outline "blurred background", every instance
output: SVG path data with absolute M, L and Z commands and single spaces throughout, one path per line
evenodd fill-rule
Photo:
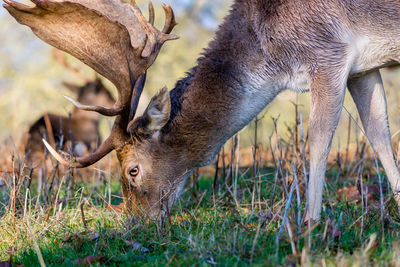
M 30 125 L 42 116 L 44 112 L 60 114 L 66 116 L 73 107 L 66 99 L 62 95 L 76 96 L 65 88 L 62 83 L 67 82 L 79 85 L 84 84 L 74 74 L 56 61 L 53 56 L 53 49 L 35 36 L 27 27 L 19 25 L 4 9 L 0 7 L 0 142 L 3 143 L 11 138 L 16 143 L 23 137 Z M 167 0 L 166 3 L 171 5 L 175 9 L 178 25 L 173 32 L 181 37 L 178 41 L 167 43 L 163 48 L 155 64 L 150 68 L 145 91 L 141 100 L 142 107 L 146 105 L 151 97 L 157 90 L 165 85 L 172 89 L 176 81 L 184 76 L 187 71 L 196 64 L 196 60 L 213 36 L 223 18 L 228 12 L 232 0 Z M 259 141 L 267 145 L 274 130 L 273 119 L 277 119 L 277 128 L 282 138 L 291 138 L 290 130 L 296 123 L 296 105 L 297 107 L 297 121 L 301 111 L 306 132 L 309 108 L 309 94 L 305 93 L 300 95 L 287 91 L 276 98 L 259 116 L 258 133 Z M 399 110 L 400 86 L 399 71 L 396 69 L 382 70 L 388 99 L 391 127 L 394 142 L 398 143 L 400 125 Z M 339 127 L 334 140 L 333 150 L 343 148 L 347 138 L 349 118 L 351 115 L 357 122 L 358 116 L 353 102 L 347 93 L 345 104 Z M 241 132 L 240 144 L 241 148 L 249 146 L 254 143 L 254 121 Z M 68 63 L 75 68 L 83 75 L 91 79 L 96 77 L 94 71 L 84 65 L 72 57 L 67 57 Z M 156 10 L 156 25 L 160 28 L 164 19 L 159 0 L 154 2 Z M 101 123 L 101 132 L 103 137 L 107 135 L 112 122 L 103 119 Z M 351 135 L 351 139 L 362 137 L 362 132 L 356 124 L 352 123 L 351 128 L 357 133 Z M 147 1 L 137 0 L 138 4 L 142 7 L 143 12 L 147 17 Z M 114 96 L 116 92 L 111 83 L 105 81 L 107 87 Z
M 310 93 L 298 94 L 288 91 L 281 94 L 235 137 L 228 141 L 214 165 L 195 170 L 188 181 L 181 200 L 165 226 L 150 226 L 142 220 L 126 220 L 118 214 L 124 207 L 121 189 L 120 169 L 114 151 L 90 168 L 76 170 L 62 167 L 40 147 L 36 162 L 28 156 L 21 148 L 27 138 L 30 127 L 46 114 L 68 115 L 74 108 L 62 95 L 77 99 L 79 94 L 67 89 L 63 82 L 82 87 L 86 80 L 96 80 L 95 72 L 71 56 L 54 56 L 54 49 L 35 36 L 30 29 L 18 23 L 0 6 L 0 267 L 5 258 L 24 259 L 25 266 L 31 265 L 36 253 L 41 250 L 46 261 L 53 260 L 53 265 L 83 263 L 77 257 L 104 256 L 104 264 L 113 265 L 149 263 L 182 265 L 189 262 L 206 264 L 233 263 L 249 264 L 258 257 L 263 265 L 272 265 L 279 255 L 285 255 L 284 266 L 310 262 L 308 254 L 314 255 L 316 264 L 332 266 L 368 266 L 366 259 L 371 258 L 371 266 L 377 265 L 376 255 L 387 261 L 393 251 L 393 266 L 398 266 L 400 222 L 387 179 L 382 180 L 377 173 L 370 148 L 359 125 L 359 118 L 352 100 L 347 92 L 344 106 L 329 158 L 321 227 L 313 228 L 315 245 L 309 250 L 301 248 L 311 241 L 310 223 L 307 231 L 301 213 L 306 207 L 308 148 L 300 149 L 300 113 L 304 124 L 304 135 L 307 140 Z M 166 85 L 171 90 L 179 79 L 196 64 L 196 60 L 213 37 L 233 0 L 163 0 L 175 10 L 178 25 L 173 32 L 181 38 L 164 45 L 154 65 L 149 69 L 138 115 L 144 110 L 153 94 Z M 400 69 L 382 69 L 388 103 L 393 145 L 398 160 L 400 149 Z M 165 22 L 160 0 L 153 0 L 156 11 L 156 25 L 159 29 Z M 100 134 L 103 139 L 108 136 L 112 121 L 101 117 Z M 109 81 L 102 79 L 110 93 L 116 97 L 116 90 Z M 136 0 L 147 18 L 147 0 Z M 33 146 L 41 144 L 41 133 L 32 140 Z M 44 128 L 57 131 L 56 123 Z M 82 147 L 77 145 L 74 152 L 78 154 Z M 345 254 L 350 264 L 345 263 Z M 64 146 L 71 152 L 69 144 Z

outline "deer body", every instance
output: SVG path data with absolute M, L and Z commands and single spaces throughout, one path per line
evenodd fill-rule
M 167 208 L 171 206 L 193 168 L 210 163 L 225 141 L 250 122 L 277 95 L 284 90 L 289 89 L 299 92 L 310 91 L 311 105 L 309 124 L 310 172 L 308 191 L 308 216 L 313 220 L 319 220 L 327 158 L 343 104 L 346 86 L 356 102 L 368 138 L 379 155 L 392 186 L 396 199 L 400 205 L 400 175 L 393 155 L 387 118 L 386 101 L 379 69 L 387 65 L 397 64 L 400 58 L 400 2 L 392 0 L 381 1 L 369 0 L 236 0 L 229 14 L 195 68 L 169 93 L 164 89 L 154 96 L 143 115 L 131 121 L 119 111 L 115 126 L 115 134 L 121 142 L 117 142 L 112 138 L 92 158 L 77 158 L 75 164 L 69 163 L 54 151 L 54 155 L 67 166 L 85 167 L 112 149 L 116 149 L 122 170 L 123 190 L 128 208 L 136 212 L 140 206 L 154 216 L 167 204 Z M 89 60 L 76 51 L 48 38 L 46 32 L 33 28 L 38 36 L 84 60 Z M 144 73 L 147 68 L 131 70 L 128 62 L 131 83 Z M 36 24 L 10 8 L 13 15 L 21 22 L 30 26 Z M 143 55 L 135 58 L 135 66 L 141 66 L 144 59 L 155 60 Z M 151 36 L 150 26 L 137 16 L 147 33 Z M 101 72 L 108 73 L 96 64 L 97 61 L 87 63 Z M 165 27 L 162 33 L 169 33 L 172 27 Z M 121 71 L 121 77 L 127 77 L 127 71 Z M 11 3 L 12 7 L 18 9 L 18 5 Z M 34 0 L 36 4 L 40 6 L 40 1 Z M 129 139 L 124 132 L 125 125 Z M 115 80 L 110 74 L 108 79 Z
M 183 91 L 179 96 L 172 91 L 172 103 L 179 103 L 179 113 L 161 131 L 161 136 L 150 147 L 156 147 L 166 143 L 168 148 L 181 155 L 182 160 L 174 159 L 174 168 L 178 174 L 179 167 L 183 166 L 178 177 L 172 176 L 170 182 L 155 179 L 145 191 L 160 184 L 175 185 L 180 188 L 188 175 L 183 175 L 196 166 L 207 165 L 212 161 L 222 145 L 234 134 L 246 125 L 277 95 L 284 90 L 289 89 L 298 92 L 311 91 L 312 107 L 309 130 L 311 159 L 310 182 L 310 214 L 313 219 L 318 220 L 327 158 L 334 132 L 340 116 L 347 82 L 353 95 L 362 93 L 357 91 L 365 91 L 364 102 L 357 105 L 363 118 L 364 125 L 372 123 L 367 130 L 367 135 L 384 161 L 395 192 L 398 188 L 399 174 L 393 156 L 387 124 L 386 107 L 381 80 L 377 69 L 395 62 L 399 57 L 400 38 L 395 39 L 397 33 L 384 28 L 371 34 L 368 28 L 380 24 L 380 19 L 394 27 L 400 24 L 399 16 L 389 17 L 390 13 L 370 15 L 368 24 L 364 20 L 357 24 L 344 15 L 346 11 L 343 1 L 324 1 L 286 1 L 270 10 L 263 10 L 261 6 L 269 1 L 255 1 L 238 1 L 204 54 L 185 89 L 179 88 L 174 90 Z M 360 17 L 368 13 L 369 7 L 364 1 L 360 1 L 361 6 L 353 6 L 348 12 L 359 12 Z M 364 88 L 352 89 L 355 80 L 370 80 Z M 400 4 L 391 5 L 390 11 L 400 15 Z M 294 13 L 292 18 L 285 16 L 285 11 Z M 315 20 L 318 24 L 309 24 L 311 19 Z M 371 110 L 364 110 L 365 105 L 370 106 Z M 144 152 L 138 153 L 136 162 Z M 148 164 L 155 167 L 155 161 Z M 126 154 L 119 157 L 126 158 Z M 143 181 L 145 188 L 147 183 Z
M 54 114 L 47 114 L 50 125 L 46 126 L 46 115 L 38 119 L 28 130 L 28 137 L 25 149 L 26 154 L 34 161 L 33 166 L 37 166 L 37 160 L 43 160 L 44 145 L 41 141 L 44 137 L 49 140 L 54 139 L 56 145 L 63 148 L 65 143 L 71 143 L 74 154 L 80 156 L 94 151 L 100 142 L 100 138 L 99 125 L 101 117 L 99 114 L 85 112 L 75 107 L 71 113 L 71 118 Z M 100 79 L 91 82 L 87 82 L 84 86 L 78 86 L 65 84 L 70 91 L 78 95 L 78 101 L 86 104 L 111 106 L 115 101 L 113 97 L 104 86 Z

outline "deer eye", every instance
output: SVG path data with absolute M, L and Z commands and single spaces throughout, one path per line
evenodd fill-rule
M 139 170 L 138 166 L 135 167 L 129 170 L 129 175 L 133 177 L 135 177 L 139 174 Z

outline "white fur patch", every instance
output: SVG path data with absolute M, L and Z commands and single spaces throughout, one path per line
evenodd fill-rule
M 366 36 L 355 35 L 351 39 L 349 43 L 351 48 L 349 56 L 349 60 L 352 60 L 351 66 L 350 75 L 353 75 L 380 68 L 389 63 L 393 60 L 390 55 L 391 55 L 391 45 L 387 41 L 375 36 L 370 37 Z
M 306 66 L 302 65 L 304 66 L 301 66 L 295 70 L 293 75 L 289 77 L 286 78 L 286 87 L 291 90 L 295 92 L 300 93 L 306 92 L 310 90 L 311 83 L 310 80 L 309 73 Z

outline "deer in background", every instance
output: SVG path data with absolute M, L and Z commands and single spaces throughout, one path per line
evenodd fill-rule
M 170 7 L 164 7 L 167 15 L 165 28 L 160 32 L 153 26 L 154 12 L 150 5 L 150 20 L 146 21 L 134 2 L 128 3 L 117 0 L 32 0 L 37 6 L 29 7 L 10 0 L 5 0 L 5 7 L 17 21 L 30 27 L 37 36 L 52 45 L 69 53 L 89 65 L 116 85 L 119 97 L 113 108 L 95 107 L 80 107 L 116 118 L 111 135 L 93 154 L 85 157 L 70 158 L 55 151 L 50 145 L 46 145 L 52 154 L 66 166 L 81 168 L 91 165 L 115 149 L 122 168 L 123 191 L 127 207 L 134 212 L 141 208 L 153 215 L 170 207 L 179 195 L 187 177 L 195 167 L 209 164 L 224 143 L 253 119 L 277 95 L 288 88 L 297 92 L 311 91 L 311 107 L 309 126 L 310 168 L 307 211 L 310 222 L 319 221 L 327 158 L 341 112 L 347 86 L 357 106 L 367 136 L 379 156 L 391 184 L 396 200 L 400 205 L 400 176 L 391 145 L 387 116 L 385 95 L 379 70 L 383 66 L 398 64 L 400 57 L 400 2 L 393 0 L 236 0 L 227 16 L 195 68 L 169 92 L 164 88 L 153 97 L 143 115 L 133 119 L 139 97 L 144 85 L 146 70 L 153 64 L 163 43 L 177 38 L 170 33 L 175 23 Z
M 73 154 L 80 156 L 93 152 L 100 143 L 100 138 L 99 125 L 101 117 L 99 114 L 85 112 L 76 107 L 72 111 L 70 117 L 62 116 L 54 114 L 46 114 L 40 118 L 29 128 L 25 145 L 25 153 L 27 156 L 28 165 L 31 159 L 34 167 L 39 166 L 40 162 L 44 160 L 44 145 L 42 141 L 43 138 L 47 139 L 53 145 L 63 148 L 71 145 Z M 84 86 L 79 86 L 64 82 L 63 85 L 76 95 L 79 102 L 88 105 L 99 105 L 110 106 L 116 101 L 99 78 L 97 78 L 91 81 L 79 73 L 77 69 L 68 64 L 65 58 L 59 51 L 54 50 L 54 58 L 79 79 L 85 82 Z

